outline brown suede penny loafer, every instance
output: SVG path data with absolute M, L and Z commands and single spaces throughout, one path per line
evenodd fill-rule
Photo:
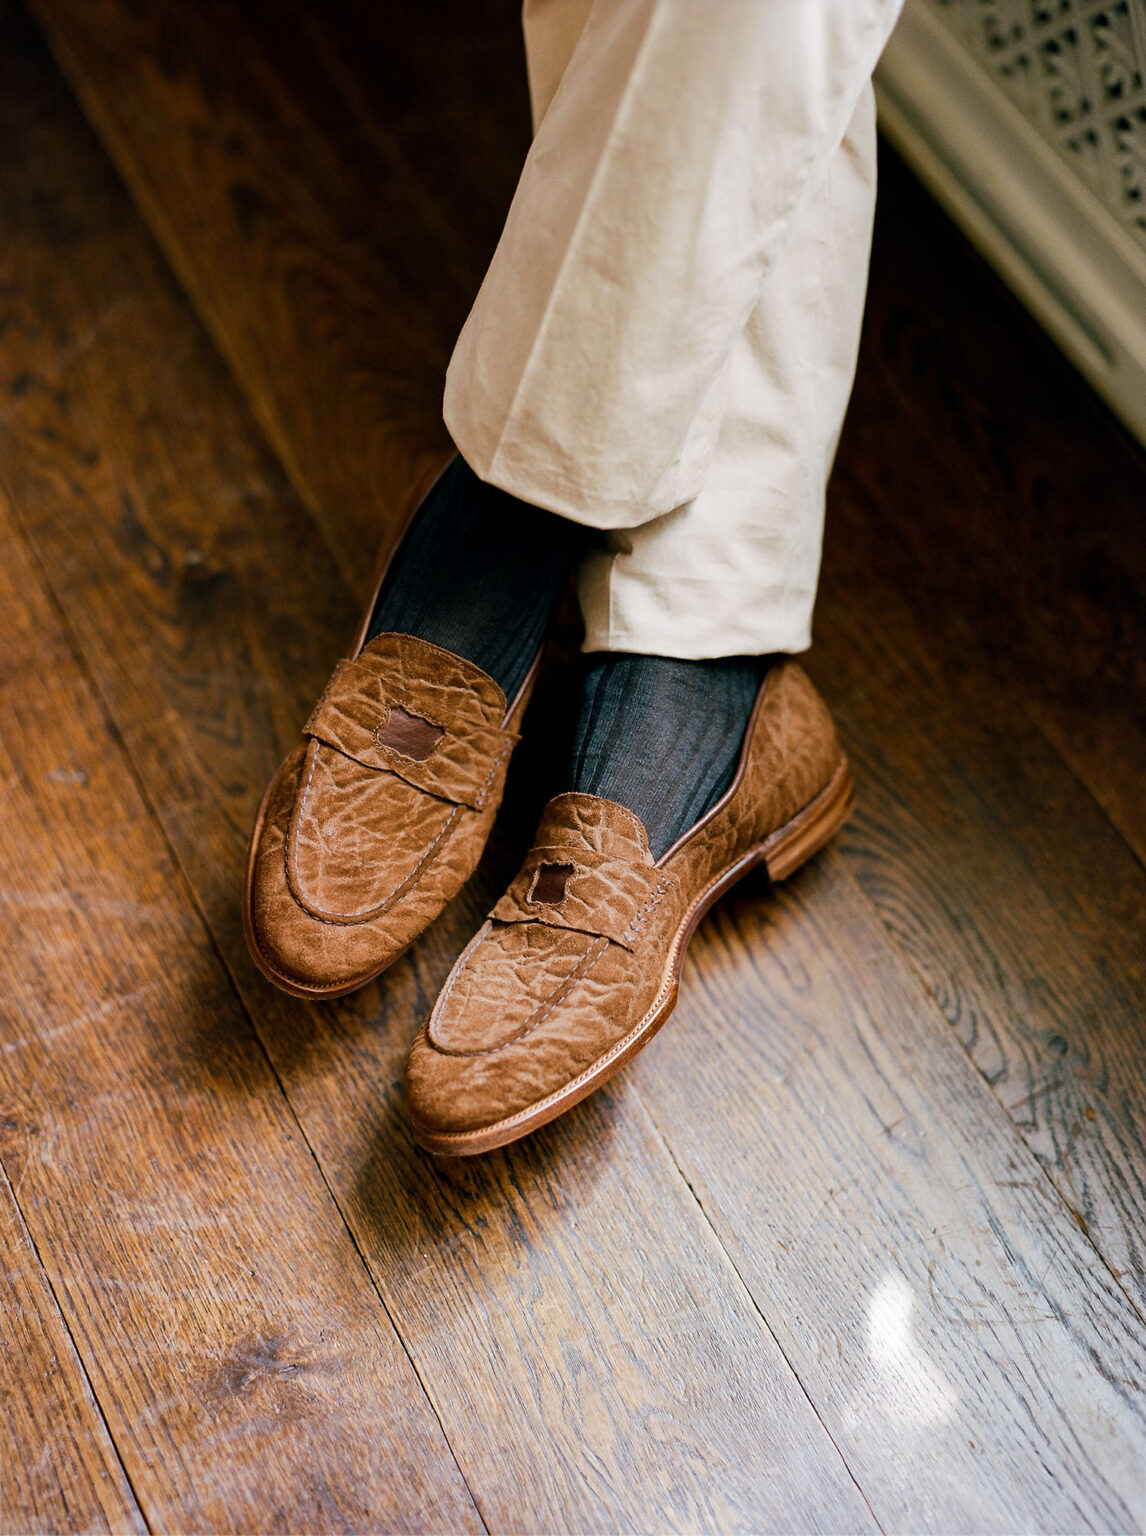
M 675 1005 L 684 951 L 707 908 L 748 871 L 763 863 L 773 881 L 788 875 L 839 830 L 853 803 L 853 784 L 828 711 L 801 667 L 785 659 L 768 670 L 756 701 L 733 783 L 720 802 L 654 863 L 640 818 L 615 802 L 584 794 L 566 793 L 549 802 L 525 865 L 455 966 L 411 1050 L 404 1084 L 415 1138 L 428 1151 L 446 1155 L 478 1154 L 513 1141 L 562 1114 L 610 1078 L 650 1040 Z
M 496 681 L 470 662 L 419 638 L 385 633 L 362 645 L 375 600 L 371 600 L 350 659 L 340 662 L 298 741 L 274 777 L 259 809 L 250 847 L 243 912 L 248 946 L 258 968 L 276 985 L 297 997 L 330 998 L 355 990 L 384 970 L 423 932 L 476 869 L 502 797 L 507 767 L 536 673 L 537 661 L 511 704 Z

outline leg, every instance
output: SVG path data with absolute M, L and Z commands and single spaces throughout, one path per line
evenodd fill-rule
M 660 517 L 614 533 L 583 562 L 579 584 L 589 650 L 633 651 L 696 659 L 736 653 L 799 652 L 810 644 L 812 610 L 818 573 L 826 484 L 853 381 L 863 312 L 875 195 L 875 102 L 869 83 L 862 92 L 843 140 L 760 292 L 747 324 L 732 346 L 725 409 L 701 494 Z
M 609 533 L 605 547 L 585 561 L 581 586 L 591 660 L 568 791 L 550 801 L 524 866 L 456 965 L 410 1053 L 405 1086 L 416 1138 L 430 1150 L 457 1155 L 498 1147 L 551 1120 L 609 1078 L 655 1033 L 675 1003 L 685 945 L 705 909 L 753 866 L 781 880 L 834 834 L 851 805 L 850 775 L 827 710 L 797 663 L 758 654 L 806 647 L 818 565 L 824 488 L 852 378 L 866 270 L 874 184 L 870 72 L 898 8 L 897 0 L 713 0 L 596 0 L 544 117 L 503 240 L 450 368 L 446 421 L 477 472 L 520 497 Z
M 448 470 L 420 513 L 399 552 L 372 614 L 367 638 L 393 631 L 409 633 L 468 658 L 497 681 L 509 699 L 515 695 L 545 633 L 555 601 L 585 541 L 576 525 L 524 503 L 491 484 L 484 484 L 460 458 Z M 523 17 L 531 101 L 535 128 L 544 117 L 588 19 L 592 0 L 525 0 Z
M 760 299 L 763 285 L 820 189 L 898 11 L 899 0 L 800 0 L 595 0 L 538 130 L 499 246 L 446 376 L 445 416 L 453 438 L 478 475 L 528 502 L 598 528 L 632 528 L 690 502 L 704 490 L 726 407 L 733 351 Z M 558 5 L 535 7 L 536 23 Z
M 501 244 L 450 366 L 446 419 L 465 454 L 484 477 L 537 505 L 609 532 L 583 563 L 579 582 L 588 651 L 638 653 L 638 657 L 597 656 L 587 678 L 568 787 L 615 799 L 639 813 L 660 852 L 727 788 L 762 669 L 755 656 L 807 647 L 818 571 L 825 485 L 853 376 L 866 279 L 875 186 L 874 106 L 868 73 L 898 9 L 897 0 L 841 8 L 828 0 L 792 10 L 748 0 L 711 7 L 695 0 L 543 1 L 525 12 L 537 136 Z M 715 663 L 691 670 L 663 658 Z
M 592 652 L 567 786 L 620 802 L 640 815 L 656 857 L 718 801 L 731 780 L 764 665 L 759 656 L 807 648 L 818 573 L 826 482 L 852 382 L 861 323 L 875 191 L 875 105 L 869 85 L 821 184 L 769 276 L 730 361 L 727 402 L 704 490 L 693 502 L 631 530 L 616 531 L 581 564 L 580 590 L 588 650 Z

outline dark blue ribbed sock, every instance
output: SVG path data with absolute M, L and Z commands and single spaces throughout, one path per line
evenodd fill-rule
M 580 714 L 566 780 L 567 788 L 612 799 L 636 813 L 645 825 L 654 859 L 659 857 L 715 804 L 732 782 L 749 718 L 770 657 L 742 656 L 697 661 L 626 653 L 597 653 L 590 657 L 582 691 Z
M 390 567 L 370 623 L 368 637 L 392 631 L 414 635 L 466 658 L 496 679 L 510 701 L 515 696 L 541 643 L 571 568 L 584 549 L 587 531 L 575 523 L 525 503 L 484 482 L 458 456 L 445 471 L 417 515 Z

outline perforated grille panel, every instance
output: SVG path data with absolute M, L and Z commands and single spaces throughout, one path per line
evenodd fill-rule
M 1146 0 L 927 0 L 929 7 L 982 66 L 986 67 L 1029 121 L 1132 234 L 1146 248 Z

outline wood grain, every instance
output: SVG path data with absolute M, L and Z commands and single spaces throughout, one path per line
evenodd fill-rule
M 15 213 L 7 291 L 13 317 L 50 316 L 45 326 L 14 324 L 9 360 L 25 383 L 7 398 L 0 423 L 1 470 L 165 829 L 246 998 L 288 1093 L 431 1396 L 486 1523 L 499 1529 L 872 1529 L 871 1513 L 657 1137 L 604 1097 L 550 1138 L 468 1168 L 442 1167 L 414 1150 L 397 1086 L 406 1044 L 450 961 L 515 850 L 503 844 L 478 884 L 380 984 L 341 1004 L 310 1008 L 277 994 L 252 973 L 236 914 L 247 828 L 269 767 L 297 730 L 323 671 L 356 618 L 327 551 L 255 435 L 236 392 L 79 124 L 59 101 L 37 121 L 31 163 L 0 188 Z M 52 228 L 73 232 L 66 267 L 49 248 Z M 99 317 L 83 350 L 68 345 L 89 314 Z
M 776 894 L 746 890 L 719 909 L 689 961 L 677 1015 L 633 1069 L 643 1099 L 884 1526 L 888 1529 L 1006 1531 L 1138 1530 L 1143 1517 L 1146 1329 L 934 1008 L 910 987 L 910 974 L 847 872 L 844 855 L 832 848 Z
M 302 496 L 321 521 L 351 589 L 362 597 L 370 580 L 379 528 L 397 512 L 406 487 L 446 444 L 440 417 L 441 386 L 449 351 L 475 291 L 452 259 L 460 243 L 439 220 L 434 233 L 442 260 L 423 261 L 427 201 L 394 161 L 371 161 L 364 180 L 283 85 L 237 7 L 210 0 L 191 6 L 83 0 L 42 6 L 36 12 L 163 248 L 244 387 L 256 416 Z
M 955 611 L 967 646 L 1009 676 L 1027 712 L 1076 771 L 1146 863 L 1146 551 L 1142 515 L 1146 455 L 1015 302 L 890 151 L 883 152 L 879 230 L 888 258 L 874 264 L 864 359 L 883 382 L 886 401 L 950 491 L 922 522 L 904 504 L 888 532 L 915 569 L 908 590 L 920 611 Z
M 0 604 L 7 624 L 0 706 L 6 729 L 0 747 L 0 884 L 6 912 L 0 1093 L 6 1169 L 146 1519 L 159 1529 L 481 1528 L 440 1430 L 121 753 L 73 657 L 5 507 L 0 508 Z
M 807 1493 L 798 1520 L 861 1520 L 760 1334 L 670 1170 L 646 1107 L 882 1524 L 915 1529 L 1138 1529 L 1141 1519 L 1143 1325 L 1082 1229 L 1082 1223 L 1134 1293 L 1140 1228 L 1132 1014 L 1139 889 L 1125 850 L 978 649 L 968 667 L 951 619 L 934 654 L 923 611 L 941 598 L 926 571 L 929 506 L 959 456 L 916 467 L 887 422 L 900 401 L 881 362 L 843 446 L 817 668 L 839 708 L 872 800 L 845 844 L 777 901 L 750 890 L 701 929 L 680 1014 L 627 1080 L 521 1147 L 477 1165 L 433 1167 L 410 1148 L 396 1091 L 404 1044 L 459 945 L 513 863 L 515 831 L 505 831 L 473 888 L 382 984 L 335 1008 L 305 1011 L 258 991 L 239 951 L 232 907 L 245 815 L 352 620 L 329 561 L 266 459 L 248 448 L 240 410 L 186 339 L 171 358 L 139 344 L 147 334 L 190 336 L 155 299 L 163 284 L 123 264 L 125 241 L 57 186 L 72 223 L 89 233 L 84 299 L 110 318 L 82 359 L 66 355 L 77 299 L 38 265 L 46 311 L 73 317 L 26 365 L 38 383 L 12 415 L 9 448 L 29 529 L 76 619 L 84 648 L 335 1191 L 425 1379 L 489 1524 L 649 1522 L 649 1489 L 664 1525 L 721 1525 L 780 1517 L 782 1483 Z M 175 29 L 185 97 L 155 79 L 165 7 L 101 12 L 123 52 L 115 61 L 72 0 L 38 0 L 87 103 L 215 334 L 271 335 L 289 289 L 273 260 L 242 279 L 245 304 L 268 314 L 219 318 L 193 210 L 168 209 L 159 150 L 137 151 L 122 124 L 147 101 L 150 139 L 217 134 L 200 105 L 213 78 L 211 30 Z M 344 162 L 391 154 L 400 181 L 409 129 L 386 119 L 386 61 L 341 39 L 386 40 L 386 18 L 311 25 L 326 85 L 307 87 L 290 37 L 268 38 L 265 7 L 246 8 L 245 64 L 270 100 L 244 115 L 246 163 L 278 209 L 282 125 L 305 120 L 338 174 L 301 155 L 289 174 L 321 183 L 324 212 L 309 225 L 328 273 L 357 260 L 324 233 L 357 215 Z M 314 334 L 317 359 L 283 346 L 274 389 L 315 454 L 338 455 L 313 424 L 356 385 L 337 338 Z M 419 257 L 432 309 L 477 247 L 440 245 L 433 225 Z M 941 512 L 948 580 L 979 555 L 968 496 Z M 55 512 L 70 472 L 88 520 L 82 569 Z M 254 350 L 223 340 L 264 422 L 267 369 Z M 967 1038 L 996 1093 L 973 1071 L 920 979 Z M 418 218 L 455 196 L 440 168 Z M 1004 1100 L 1058 1182 L 1058 1194 L 1003 1111 Z M 378 413 L 410 410 L 397 385 L 373 398 Z M 753 1439 L 736 1399 L 753 1390 L 748 1415 L 771 1428 Z M 194 449 L 173 449 L 179 420 L 195 421 Z M 215 213 L 209 224 L 229 252 L 235 233 Z M 132 594 L 113 625 L 104 593 Z M 340 144 L 352 121 L 372 147 Z M 431 113 L 418 127 L 424 148 L 435 144 Z M 1068 1063 L 1063 1092 L 1045 1063 Z
M 1028 715 L 1026 669 L 1010 667 L 1007 652 L 988 652 L 973 634 L 974 604 L 964 596 L 978 582 L 977 527 L 992 518 L 993 504 L 973 501 L 930 455 L 903 454 L 900 422 L 874 369 L 860 377 L 838 463 L 811 670 L 833 704 L 862 784 L 859 808 L 843 840 L 864 889 L 1073 1210 L 1142 1310 L 1146 1308 L 1146 1248 L 1141 1214 L 1146 1200 L 1146 1113 L 1135 1085 L 1146 1071 L 1143 999 L 1146 995 L 1146 875 L 1130 849 Z M 949 547 L 960 516 L 966 543 L 943 557 L 967 573 L 950 581 L 944 601 L 927 599 L 928 545 L 912 546 L 905 525 L 933 521 Z
M 1146 1295 L 1139 1207 L 1146 1197 L 1140 1102 L 1122 1089 L 1142 1073 L 1143 878 L 1058 761 L 1062 749 L 1124 830 L 1132 828 L 1145 759 L 1134 744 L 1140 701 L 1142 468 L 1069 374 L 1016 319 L 940 219 L 895 166 L 884 179 L 870 313 L 855 403 L 839 459 L 813 668 L 841 712 L 877 796 L 848 845 L 862 861 L 865 888 L 1054 1176 L 1061 1191 L 1136 1296 Z M 477 249 L 441 246 L 441 205 L 487 228 L 504 182 L 487 168 L 498 155 L 512 171 L 518 144 L 509 108 L 500 135 L 490 92 L 474 88 L 472 70 L 448 63 L 416 27 L 396 37 L 385 17 L 348 2 L 320 15 L 296 5 L 292 25 L 274 27 L 264 5 L 246 4 L 251 57 L 274 56 L 261 72 L 306 106 L 331 159 L 350 162 L 355 176 L 421 184 L 414 153 L 433 194 L 417 205 L 426 220 L 423 270 L 461 274 Z M 433 91 L 434 65 L 451 84 L 441 96 L 481 126 L 460 134 L 456 115 L 431 129 L 432 114 L 415 115 Z M 492 37 L 516 59 L 496 23 L 467 45 L 467 28 L 454 26 L 453 58 L 479 45 L 488 79 Z M 278 376 L 295 416 L 326 407 L 310 403 L 306 371 Z M 207 79 L 209 34 L 184 36 L 185 70 Z M 161 33 L 161 7 L 127 40 L 145 62 Z M 84 99 L 104 92 L 106 55 L 84 54 Z M 138 153 L 98 116 L 134 187 Z M 80 35 L 69 5 L 45 0 L 58 37 Z M 277 117 L 251 116 L 249 132 L 272 141 Z M 940 697 L 926 658 L 941 649 L 947 659 Z M 904 422 L 928 451 L 904 455 Z M 1080 517 L 1100 486 L 1102 517 Z M 1055 743 L 1041 751 L 1031 720 Z M 970 753 L 973 783 L 957 766 Z
M 5 1257 L 0 1282 L 0 1415 L 4 1449 L 0 1461 L 0 1523 L 8 1532 L 147 1532 L 144 1522 L 5 1175 L 0 1170 L 0 1243 Z M 4 1138 L 17 1128 L 6 1123 L 0 1130 Z
M 440 0 L 404 17 L 400 28 L 385 8 L 355 0 L 332 0 L 318 7 L 309 0 L 241 0 L 241 12 L 262 55 L 298 107 L 365 187 L 388 183 L 411 201 L 409 231 L 415 249 L 432 252 L 433 267 L 449 273 L 459 297 L 468 302 L 493 253 L 531 136 L 520 0 L 486 0 L 478 27 L 457 0 Z M 464 312 L 436 316 L 448 347 L 452 342 L 449 325 L 461 322 Z

